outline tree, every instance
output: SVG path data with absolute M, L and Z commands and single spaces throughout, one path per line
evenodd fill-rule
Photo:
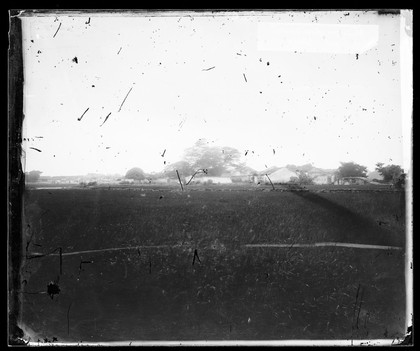
M 304 172 L 298 172 L 298 177 L 293 177 L 291 178 L 291 182 L 296 184 L 303 185 L 310 185 L 314 184 L 313 178 L 306 173 Z
M 395 183 L 400 177 L 404 172 L 402 168 L 400 166 L 391 164 L 391 165 L 386 166 L 385 167 L 383 163 L 377 163 L 376 166 L 375 170 L 377 170 L 380 175 L 382 175 L 384 181 L 387 182 L 391 182 Z
M 140 180 L 144 180 L 146 178 L 145 174 L 142 169 L 136 167 L 127 171 L 127 172 L 125 176 L 126 179 Z
M 195 171 L 189 162 L 185 161 L 186 160 L 181 160 L 166 166 L 164 172 L 165 172 L 167 177 L 174 179 L 177 179 L 176 169 L 177 170 L 181 177 L 182 176 L 188 176 L 192 175 Z
M 341 166 L 338 168 L 337 173 L 338 178 L 351 177 L 367 177 L 367 167 L 358 164 L 353 162 L 341 162 Z
M 37 170 L 34 170 L 27 173 L 25 173 L 25 177 L 27 182 L 37 182 L 39 179 L 42 172 Z
M 242 162 L 235 165 L 235 171 L 241 175 L 256 175 L 258 172 L 254 169 L 248 166 L 243 162 Z
M 223 147 L 215 146 L 210 146 L 208 142 L 204 139 L 199 139 L 194 145 L 186 150 L 183 159 L 190 165 L 192 169 L 196 171 L 200 169 L 205 170 L 209 176 L 220 176 L 224 173 L 229 173 L 240 167 L 244 167 L 240 162 L 241 153 L 237 149 L 227 146 Z
M 394 185 L 397 189 L 401 189 L 405 188 L 406 176 L 406 175 L 407 174 L 403 173 L 395 180 L 394 181 Z

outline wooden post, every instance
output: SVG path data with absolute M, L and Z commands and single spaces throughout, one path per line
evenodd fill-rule
M 183 187 L 179 174 L 177 169 L 176 171 L 177 175 L 181 188 L 182 192 L 183 191 Z
M 267 173 L 266 175 L 270 182 L 272 186 L 273 190 L 275 190 L 274 186 L 271 180 L 268 175 Z

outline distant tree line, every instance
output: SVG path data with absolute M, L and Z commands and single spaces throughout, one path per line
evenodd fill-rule
M 257 172 L 240 161 L 241 155 L 238 149 L 226 146 L 224 147 L 210 145 L 210 142 L 204 139 L 199 139 L 193 146 L 185 150 L 184 154 L 181 160 L 175 162 L 165 167 L 163 173 L 158 175 L 173 179 L 177 179 L 176 170 L 181 177 L 189 177 L 203 173 L 209 176 L 217 177 L 226 174 L 230 174 L 236 172 L 243 174 L 252 174 Z M 126 179 L 141 180 L 147 179 L 151 176 L 147 174 L 140 168 L 136 167 L 129 170 L 125 176 Z
M 383 179 L 376 179 L 377 182 L 387 183 L 391 183 L 398 187 L 403 187 L 405 184 L 405 178 L 406 176 L 403 169 L 398 165 L 391 164 L 391 165 L 384 166 L 384 163 L 377 163 L 375 170 L 381 175 Z M 341 162 L 341 165 L 338 169 L 336 173 L 337 178 L 340 179 L 348 177 L 360 177 L 367 178 L 367 167 L 361 165 L 353 162 Z
M 35 182 L 39 181 L 40 177 L 40 176 L 42 173 L 43 172 L 36 170 L 35 170 L 25 173 L 25 178 L 26 182 L 32 183 Z
M 206 139 L 199 139 L 193 146 L 185 150 L 182 159 L 165 167 L 163 172 L 154 176 L 160 176 L 173 179 L 177 179 L 177 172 L 182 177 L 193 177 L 198 174 L 203 173 L 209 176 L 218 177 L 235 173 L 238 174 L 256 174 L 257 172 L 240 161 L 241 153 L 237 149 L 227 146 L 223 147 L 211 145 Z M 377 182 L 391 183 L 399 187 L 404 186 L 405 179 L 405 175 L 403 170 L 400 166 L 391 164 L 386 166 L 382 163 L 377 163 L 375 169 L 383 178 Z M 340 166 L 335 173 L 337 179 L 356 177 L 366 178 L 368 172 L 367 167 L 354 162 L 341 162 Z M 313 165 L 310 164 L 299 167 L 298 176 L 291 181 L 300 184 L 308 185 L 314 183 L 313 178 L 307 173 Z M 145 180 L 153 177 L 144 172 L 141 168 L 135 167 L 126 172 L 125 178 L 135 180 Z M 291 165 L 285 166 L 290 169 Z
M 339 179 L 349 177 L 367 177 L 367 167 L 361 165 L 353 162 L 341 162 L 341 166 L 337 170 L 336 174 Z
M 234 171 L 245 174 L 256 172 L 239 160 L 241 159 L 240 151 L 232 147 L 226 146 L 222 147 L 218 146 L 213 146 L 205 139 L 199 139 L 193 146 L 185 150 L 182 160 L 176 162 L 165 167 L 165 173 L 171 178 L 177 178 L 176 169 L 181 175 L 189 176 L 201 171 L 209 176 L 221 176 L 224 174 L 229 174 Z
M 386 182 L 392 182 L 394 183 L 398 181 L 404 173 L 403 169 L 400 166 L 391 164 L 393 165 L 384 166 L 384 163 L 377 163 L 376 166 L 375 170 L 383 177 L 383 181 Z

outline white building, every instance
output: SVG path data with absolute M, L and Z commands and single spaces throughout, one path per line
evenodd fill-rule
M 294 178 L 298 178 L 298 174 L 297 173 L 292 171 L 285 167 L 279 169 L 268 175 L 272 183 L 285 183 L 289 182 Z M 269 182 L 269 181 L 265 174 L 261 176 L 266 178 L 265 182 Z

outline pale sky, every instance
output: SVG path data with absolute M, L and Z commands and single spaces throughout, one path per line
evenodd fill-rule
M 271 12 L 198 13 L 194 12 L 153 13 L 131 15 L 113 15 L 107 14 L 23 16 L 24 88 L 24 132 L 24 171 L 39 170 L 45 175 L 82 175 L 88 173 L 124 173 L 131 167 L 141 167 L 145 172 L 162 171 L 165 165 L 180 159 L 184 150 L 200 138 L 205 138 L 215 145 L 236 147 L 243 155 L 243 161 L 257 170 L 276 165 L 313 163 L 316 167 L 337 168 L 341 161 L 355 161 L 373 170 L 377 162 L 399 164 L 406 169 L 410 166 L 411 96 L 402 98 L 402 71 L 406 84 L 411 85 L 411 38 L 407 35 L 403 16 L 361 11 L 313 12 Z

